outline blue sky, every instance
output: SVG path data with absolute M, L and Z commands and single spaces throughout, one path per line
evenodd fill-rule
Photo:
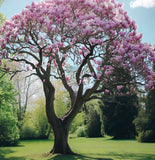
M 136 23 L 138 26 L 138 31 L 139 33 L 143 33 L 143 42 L 151 43 L 151 44 L 155 45 L 155 0 L 115 0 L 122 3 L 123 3 L 123 8 L 127 11 L 129 16 L 136 21 Z M 31 4 L 33 0 L 5 0 L 0 9 L 0 13 L 1 12 L 8 18 L 6 19 L 10 19 L 12 15 L 13 15 L 20 12 L 26 5 L 27 4 Z M 38 2 L 41 0 L 34 0 Z

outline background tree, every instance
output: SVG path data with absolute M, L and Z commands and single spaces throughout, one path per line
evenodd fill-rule
M 0 78 L 0 146 L 4 146 L 15 145 L 18 143 L 19 137 L 19 130 L 17 125 L 18 125 L 16 109 L 17 109 L 16 106 L 17 105 L 15 95 L 14 89 L 12 84 L 6 76 L 2 76 L 4 77 Z M 2 74 L 1 72 L 0 75 Z
M 134 121 L 136 128 L 136 129 L 138 133 L 137 140 L 140 142 L 155 142 L 155 124 L 154 126 L 155 122 L 155 99 L 154 101 L 155 95 L 155 90 L 152 90 L 148 93 L 147 98 L 145 108 L 141 108 L 139 112 L 138 116 Z
M 5 19 L 5 17 L 0 11 L 0 26 L 4 23 Z M 5 0 L 0 0 L 0 8 L 1 6 L 4 1 Z
M 27 6 L 20 14 L 14 16 L 10 21 L 6 21 L 0 30 L 1 55 L 11 61 L 20 62 L 23 68 L 32 69 L 42 82 L 46 101 L 46 112 L 48 120 L 52 127 L 55 139 L 54 142 L 54 146 L 50 153 L 72 154 L 68 141 L 69 128 L 71 123 L 81 108 L 83 104 L 91 99 L 96 98 L 94 94 L 102 92 L 108 93 L 110 89 L 106 85 L 107 81 L 112 83 L 113 79 L 111 75 L 114 69 L 120 66 L 131 71 L 134 78 L 134 80 L 136 75 L 138 82 L 138 74 L 142 79 L 143 77 L 146 84 L 146 89 L 152 89 L 155 83 L 155 79 L 154 74 L 149 66 L 150 61 L 148 60 L 154 61 L 155 54 L 150 45 L 140 43 L 142 35 L 137 34 L 135 22 L 130 19 L 119 3 L 115 3 L 114 0 L 109 0 L 105 1 L 101 0 L 90 1 L 86 0 L 59 0 L 47 1 L 37 3 L 33 2 L 31 6 Z M 56 115 L 54 107 L 55 92 L 54 79 L 60 79 L 70 98 L 71 104 L 69 109 L 61 119 Z M 116 85 L 120 85 L 123 83 L 118 83 Z M 129 83 L 136 83 L 132 81 Z
M 102 102 L 104 103 L 100 103 L 100 107 L 102 111 L 103 117 L 104 132 L 109 135 L 116 139 L 127 138 L 134 138 L 136 135 L 135 127 L 133 123 L 133 121 L 136 117 L 138 113 L 138 98 L 136 94 L 136 86 L 132 86 L 134 85 L 129 82 L 132 81 L 132 77 L 130 72 L 127 70 L 122 69 L 124 68 L 116 68 L 118 69 L 114 69 L 113 74 L 112 74 L 115 80 L 113 84 L 120 82 L 125 85 L 121 85 L 113 87 L 111 91 L 111 94 L 108 93 L 103 95 Z M 106 85 L 110 85 L 112 84 L 108 84 Z
M 48 139 L 49 136 L 51 132 L 51 128 L 49 124 L 46 116 L 45 107 L 45 99 L 43 98 L 39 98 L 41 99 L 36 100 L 35 104 L 33 108 L 28 110 L 27 111 L 24 118 L 22 127 L 21 128 L 21 139 Z
M 0 146 L 16 145 L 18 143 L 19 137 L 19 131 L 17 125 L 18 124 L 16 114 L 16 102 L 14 89 L 12 84 L 9 80 L 8 75 L 4 75 L 3 71 L 2 73 L 1 70 L 1 66 L 3 66 L 2 61 L 0 58 Z M 1 12 L 0 14 L 0 28 L 3 23 L 4 23 L 5 19 L 4 15 Z M 0 2 L 0 6 L 1 6 L 4 0 L 3 0 L 1 1 Z
M 139 112 L 138 116 L 135 120 L 134 122 L 136 126 L 136 129 L 138 133 L 137 140 L 140 142 L 155 142 L 155 89 L 154 89 L 150 91 L 149 91 L 146 98 L 146 102 L 143 108 L 142 106 Z M 155 65 L 154 67 L 154 72 L 155 70 Z
M 70 105 L 69 102 L 70 104 L 69 100 L 69 96 L 65 89 L 64 88 L 61 82 L 59 81 L 58 81 L 54 83 L 55 89 L 56 87 L 55 99 L 54 106 L 56 114 L 58 117 L 63 117 L 64 115 L 67 111 L 69 107 L 68 105 Z
M 18 102 L 18 114 L 19 128 L 21 128 L 23 124 L 24 116 L 25 118 L 26 111 L 28 107 L 28 104 L 31 107 L 35 106 L 32 104 L 35 103 L 35 99 L 33 102 L 30 102 L 33 96 L 39 97 L 40 95 L 39 91 L 43 88 L 36 84 L 40 84 L 39 80 L 35 77 L 34 76 L 30 77 L 26 77 L 27 74 L 25 73 L 17 73 L 13 78 L 13 82 L 16 90 L 18 94 L 17 94 L 16 98 Z M 19 65 L 18 67 L 20 67 Z M 34 86 L 35 84 L 35 88 Z
M 85 119 L 86 131 L 86 135 L 89 137 L 99 137 L 103 136 L 101 134 L 101 123 L 100 116 L 97 112 L 97 111 L 93 105 L 94 104 L 90 104 L 87 108 L 86 106 L 86 112 L 85 110 L 86 114 Z
M 114 139 L 118 139 L 133 138 L 136 136 L 135 125 L 134 127 L 133 120 L 136 118 L 138 110 L 137 106 L 135 104 L 136 100 L 136 96 L 116 96 L 115 98 L 115 102 L 111 102 L 105 101 L 103 105 L 101 106 L 103 114 L 103 119 L 104 129 L 105 133 L 111 136 L 113 136 Z

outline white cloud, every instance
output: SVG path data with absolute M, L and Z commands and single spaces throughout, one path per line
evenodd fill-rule
M 155 0 L 135 0 L 130 2 L 130 7 L 134 8 L 138 7 L 142 7 L 149 8 L 155 7 Z

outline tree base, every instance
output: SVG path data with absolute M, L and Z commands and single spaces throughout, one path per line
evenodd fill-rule
M 50 152 L 50 154 L 60 154 L 73 155 L 77 155 L 77 154 L 73 152 L 70 148 L 71 147 L 64 148 L 66 149 L 62 148 L 64 149 L 60 148 L 57 148 L 56 150 L 55 146 Z

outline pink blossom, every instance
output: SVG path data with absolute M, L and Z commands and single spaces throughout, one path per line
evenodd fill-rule
M 56 48 L 56 52 L 60 51 L 59 50 L 59 48 Z
M 134 65 L 135 64 L 137 60 L 135 59 L 137 58 L 133 57 L 132 56 L 131 61 Z
M 58 66 L 58 65 L 55 59 L 53 59 L 53 62 L 56 67 Z
M 94 72 L 92 72 L 92 77 L 94 77 Z
M 7 71 L 11 70 L 10 69 L 10 67 L 7 67 Z
M 145 90 L 147 91 L 150 87 L 147 83 L 145 86 Z
M 43 83 L 47 82 L 45 81 L 47 80 L 43 79 Z
M 115 59 L 117 62 L 120 62 L 122 58 L 122 56 L 116 56 Z
M 99 64 L 96 69 L 99 70 L 100 68 Z
M 63 58 L 64 58 L 68 55 L 65 54 L 63 54 Z
M 105 92 L 106 94 L 110 92 L 109 91 L 108 89 L 105 89 Z
M 117 90 L 120 91 L 121 90 L 123 86 L 122 85 L 118 85 L 120 86 L 117 86 Z
M 82 54 L 82 51 L 80 50 L 79 49 L 79 54 L 83 55 Z
M 69 77 L 67 75 L 66 80 L 67 81 L 69 81 Z
M 38 63 L 37 64 L 36 62 L 35 67 L 38 67 Z
M 131 93 L 127 92 L 125 93 L 128 95 Z
M 148 81 L 152 80 L 152 76 L 150 75 L 148 75 L 147 78 Z
M 97 64 L 100 65 L 101 65 L 101 61 L 99 60 L 97 60 Z
M 101 74 L 97 74 L 97 80 L 100 80 L 100 77 L 103 75 Z
M 29 66 L 27 66 L 27 71 L 29 71 Z
M 121 56 L 123 56 L 125 52 L 126 51 L 122 48 L 119 49 Z

